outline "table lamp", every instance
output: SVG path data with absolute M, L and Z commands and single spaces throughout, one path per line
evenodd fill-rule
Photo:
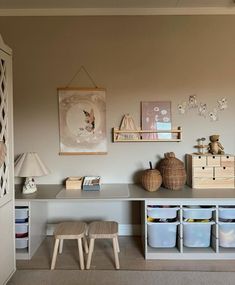
M 49 174 L 49 170 L 48 169 L 40 159 L 37 153 L 33 152 L 22 153 L 16 160 L 15 163 L 15 176 L 21 177 L 25 177 L 26 178 L 24 183 L 23 190 L 23 194 L 29 194 L 34 193 L 37 189 L 34 178 L 35 177 L 43 176 Z

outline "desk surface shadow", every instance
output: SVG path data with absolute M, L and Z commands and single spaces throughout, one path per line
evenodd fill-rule
M 101 185 L 101 190 L 97 191 L 92 191 L 74 190 L 70 190 L 62 189 L 56 196 L 56 198 L 61 199 L 78 199 L 76 198 L 83 199 L 96 199 L 103 198 L 101 199 L 124 198 L 128 198 L 129 196 L 129 190 L 128 185 L 123 184 L 121 188 L 120 185 L 114 184 L 110 184 L 108 185 Z

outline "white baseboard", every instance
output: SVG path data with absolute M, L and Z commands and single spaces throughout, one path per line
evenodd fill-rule
M 141 226 L 137 224 L 134 225 L 130 224 L 119 224 L 119 235 L 122 236 L 139 236 L 141 232 Z M 46 232 L 47 236 L 49 236 L 53 235 L 54 229 L 56 225 L 56 223 L 48 223 Z

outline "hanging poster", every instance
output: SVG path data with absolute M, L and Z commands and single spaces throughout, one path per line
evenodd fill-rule
M 107 153 L 106 123 L 106 100 L 105 96 L 106 94 L 105 89 L 95 88 L 94 89 L 58 88 L 59 106 L 59 117 L 60 139 L 60 154 L 64 155 L 68 154 L 103 154 Z

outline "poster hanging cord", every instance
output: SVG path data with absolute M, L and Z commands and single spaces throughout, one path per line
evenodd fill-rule
M 96 89 L 97 88 L 98 88 L 96 84 L 93 79 L 89 73 L 83 65 L 81 65 L 77 72 L 75 74 L 66 86 L 66 88 L 68 88 L 75 78 L 78 76 L 81 71 L 84 71 L 85 73 L 88 77 Z

